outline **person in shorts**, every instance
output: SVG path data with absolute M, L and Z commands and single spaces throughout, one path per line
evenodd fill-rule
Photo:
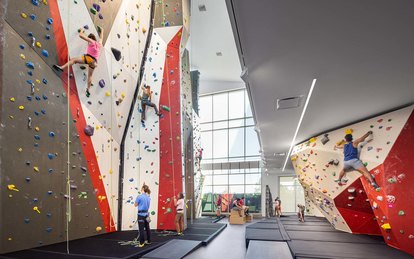
M 71 66 L 74 64 L 88 64 L 88 79 L 87 83 L 86 96 L 89 97 L 90 93 L 89 91 L 92 84 L 92 78 L 94 70 L 97 66 L 98 62 L 97 61 L 100 55 L 102 47 L 103 35 L 103 28 L 98 26 L 99 40 L 97 40 L 95 35 L 91 32 L 87 37 L 83 28 L 79 30 L 79 37 L 84 40 L 88 42 L 88 46 L 85 54 L 79 57 L 75 57 L 70 59 L 67 63 L 61 66 L 57 65 L 52 65 L 55 69 L 63 72 L 66 68 Z
M 237 198 L 233 201 L 232 206 L 232 210 L 237 211 L 240 217 L 242 217 L 241 211 L 243 211 L 243 209 L 241 205 L 240 204 L 240 198 Z
M 176 198 L 174 195 L 174 204 L 176 208 L 176 214 L 175 221 L 177 233 L 177 235 L 181 236 L 183 235 L 184 227 L 184 197 L 183 193 L 179 192 Z
M 297 206 L 299 210 L 298 213 L 299 222 L 305 222 L 304 218 L 305 212 L 305 206 L 300 204 L 297 205 Z
M 370 173 L 363 163 L 359 158 L 358 151 L 358 145 L 371 135 L 374 133 L 370 131 L 366 133 L 366 134 L 354 141 L 352 134 L 346 134 L 345 139 L 346 143 L 342 146 L 335 145 L 334 149 L 343 149 L 344 155 L 344 165 L 339 175 L 339 178 L 335 181 L 341 186 L 346 184 L 346 181 L 343 181 L 343 177 L 345 176 L 345 173 L 356 170 L 363 175 L 367 180 L 375 189 L 380 188 Z

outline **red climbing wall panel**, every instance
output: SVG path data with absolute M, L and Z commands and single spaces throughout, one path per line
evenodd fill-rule
M 94 148 L 90 137 L 85 134 L 84 130 L 86 123 L 81 104 L 79 99 L 75 81 L 73 77 L 69 80 L 70 89 L 68 94 L 67 74 L 62 74 L 62 81 L 70 101 L 70 108 L 73 118 L 76 118 L 76 125 L 80 141 L 81 141 L 84 154 L 87 161 L 87 168 L 95 190 L 95 195 L 98 201 L 102 218 L 106 232 L 116 231 L 115 226 L 111 214 L 108 200 L 103 183 Z M 53 28 L 55 34 L 56 44 L 59 55 L 59 60 L 60 64 L 65 63 L 68 57 L 67 46 L 62 23 L 57 4 L 54 0 L 49 2 L 52 17 L 54 21 Z M 79 110 L 79 117 L 78 114 L 78 108 Z
M 362 234 L 381 235 L 381 233 L 377 223 L 369 201 L 367 201 L 367 196 L 361 181 L 361 177 L 349 186 L 340 194 L 334 199 L 336 206 L 349 227 L 353 233 Z
M 364 186 L 368 193 L 368 197 L 372 206 L 378 222 L 379 226 L 389 223 L 391 230 L 380 229 L 388 245 L 392 246 L 414 255 L 414 224 L 413 226 L 414 212 L 413 202 L 414 194 L 413 184 L 414 182 L 414 151 L 413 147 L 414 139 L 414 111 L 405 125 L 387 157 L 382 165 L 372 170 L 371 174 L 375 175 L 376 181 L 381 187 L 380 191 L 373 190 L 364 178 L 362 181 Z
M 181 121 L 180 116 L 181 112 L 180 97 L 180 45 L 182 30 L 181 28 L 179 31 L 168 44 L 164 69 L 163 81 L 160 98 L 160 107 L 165 106 L 170 108 L 169 112 L 160 108 L 165 117 L 160 119 L 160 167 L 159 186 L 158 219 L 157 228 L 171 230 L 175 229 L 175 209 L 173 203 L 173 196 L 183 191 L 182 180 L 182 169 L 181 130 Z

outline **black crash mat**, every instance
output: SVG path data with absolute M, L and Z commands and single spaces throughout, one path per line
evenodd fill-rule
M 268 258 L 281 259 L 286 259 L 293 258 L 286 242 L 263 241 L 255 241 L 251 240 L 245 258 L 246 259 L 264 259 Z
M 250 228 L 265 229 L 279 229 L 279 225 L 276 223 L 272 224 L 274 223 L 262 223 L 256 222 L 258 223 L 249 224 L 251 225 L 246 226 L 246 228 Z
M 311 221 L 313 222 L 307 221 L 303 222 L 295 221 L 280 221 L 285 225 L 298 225 L 315 226 L 331 226 L 331 224 L 330 223 L 326 221 L 327 222 L 321 221 Z
M 158 248 L 144 255 L 143 259 L 180 259 L 182 258 L 193 251 L 199 247 L 202 243 L 198 241 L 182 240 L 172 240 Z
M 305 217 L 305 221 L 308 222 L 329 222 L 325 219 L 327 218 L 317 217 Z M 283 217 L 279 219 L 283 222 L 286 221 L 298 221 L 297 215 L 296 217 L 292 216 L 290 217 Z
M 384 244 L 365 244 L 351 243 L 329 242 L 329 243 L 321 241 L 306 241 L 295 240 L 287 242 L 295 258 L 307 258 L 330 259 L 352 259 L 356 258 L 360 259 L 364 258 L 365 259 L 412 259 L 412 256 Z
M 332 232 L 307 231 L 287 231 L 288 234 L 291 240 L 306 240 L 313 241 L 336 242 L 350 243 L 371 244 L 377 244 L 380 242 L 377 238 L 366 235 L 359 235 L 342 232 L 338 231 Z
M 331 232 L 339 232 L 331 226 L 323 226 L 305 225 L 285 225 L 285 224 L 283 225 L 286 231 L 312 231 Z
M 266 219 L 256 222 L 259 223 L 272 223 L 277 224 L 277 219 L 275 218 L 271 219 L 273 218 L 268 218 L 270 219 Z
M 246 246 L 247 248 L 249 244 L 250 239 L 251 240 L 272 241 L 284 241 L 284 239 L 281 234 L 279 229 L 262 229 L 250 228 L 246 228 L 245 232 Z

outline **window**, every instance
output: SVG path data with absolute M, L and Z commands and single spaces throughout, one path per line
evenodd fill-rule
M 246 90 L 237 90 L 200 97 L 201 144 L 204 149 L 202 164 L 205 164 L 210 170 L 201 169 L 204 176 L 203 187 L 202 191 L 203 195 L 201 208 L 203 213 L 214 213 L 216 209 L 215 205 L 218 195 L 223 197 L 222 212 L 228 212 L 235 197 L 240 197 L 245 196 L 245 202 L 250 207 L 250 211 L 258 213 L 261 211 L 261 172 L 259 164 L 260 158 L 259 150 L 260 148 L 257 134 L 254 130 L 254 122 L 248 97 Z
M 279 196 L 282 202 L 282 207 L 283 211 L 281 212 L 297 212 L 297 205 L 298 203 L 305 204 L 303 188 L 295 177 L 280 177 L 279 180 L 279 186 L 280 184 L 279 193 L 280 191 Z

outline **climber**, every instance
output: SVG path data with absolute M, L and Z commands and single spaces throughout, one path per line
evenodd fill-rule
M 335 180 L 341 186 L 347 184 L 342 178 L 344 177 L 345 173 L 351 171 L 356 170 L 360 173 L 365 176 L 368 181 L 375 189 L 379 188 L 378 184 L 377 184 L 372 176 L 359 158 L 358 153 L 358 145 L 362 142 L 369 136 L 374 132 L 370 131 L 366 133 L 366 134 L 354 141 L 353 142 L 353 137 L 351 134 L 347 134 L 345 137 L 346 144 L 342 145 L 335 145 L 333 150 L 340 149 L 344 149 L 344 166 L 339 175 L 339 179 Z
M 144 86 L 140 88 L 143 90 L 142 96 L 140 97 L 141 99 L 141 106 L 142 110 L 141 119 L 142 124 L 145 120 L 146 110 L 146 106 L 149 106 L 154 108 L 156 115 L 161 116 L 161 112 L 160 114 L 157 107 L 151 100 L 152 100 L 152 96 L 151 87 L 148 85 L 144 85 Z
M 148 211 L 150 207 L 150 199 L 151 201 L 150 194 L 151 192 L 148 186 L 144 183 L 141 189 L 141 193 L 136 199 L 134 205 L 136 207 L 138 207 L 138 215 L 139 237 L 139 242 L 138 247 L 142 247 L 147 244 L 147 245 L 151 244 L 151 240 L 150 233 L 151 233 L 149 225 L 150 221 L 150 219 Z M 144 228 L 146 232 L 147 239 L 145 241 L 145 237 Z
M 179 192 L 176 198 L 174 195 L 174 205 L 176 208 L 176 212 L 175 223 L 178 237 L 183 235 L 184 227 L 184 197 L 183 193 Z
M 300 204 L 297 205 L 297 206 L 299 209 L 298 214 L 299 222 L 305 222 L 304 218 L 305 212 L 305 206 Z
M 53 65 L 54 68 L 59 71 L 64 71 L 68 67 L 74 64 L 88 64 L 88 79 L 86 92 L 86 96 L 89 97 L 90 93 L 89 91 L 92 84 L 92 77 L 94 70 L 97 66 L 97 61 L 100 55 L 101 50 L 102 46 L 103 34 L 103 28 L 98 26 L 99 39 L 97 42 L 96 36 L 91 32 L 87 37 L 83 28 L 79 30 L 79 37 L 84 40 L 88 42 L 87 53 L 80 57 L 71 58 L 67 63 L 61 66 L 57 65 Z

